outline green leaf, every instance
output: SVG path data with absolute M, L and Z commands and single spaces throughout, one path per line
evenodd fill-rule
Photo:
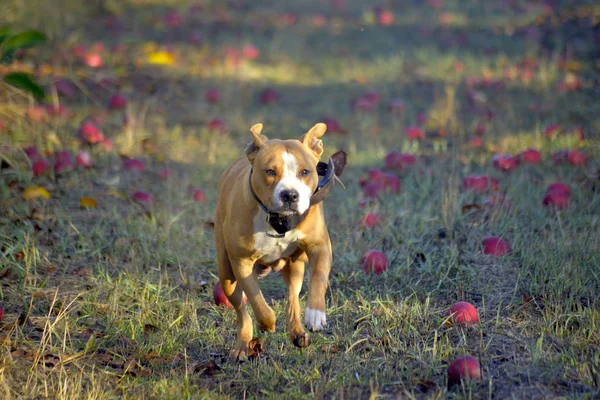
M 23 49 L 32 47 L 47 41 L 47 35 L 38 31 L 33 30 L 29 31 L 26 31 L 12 36 L 5 40 L 3 46 L 3 53 L 12 53 L 19 49 Z
M 3 80 L 7 83 L 13 86 L 28 92 L 34 95 L 38 99 L 42 99 L 45 95 L 44 91 L 33 79 L 29 74 L 18 72 L 14 72 L 4 76 Z
M 10 36 L 13 34 L 11 29 L 7 27 L 0 27 L 0 45 Z

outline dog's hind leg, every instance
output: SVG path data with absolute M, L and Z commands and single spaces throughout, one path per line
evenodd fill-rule
M 290 339 L 295 346 L 302 348 L 309 345 L 309 339 L 308 334 L 304 331 L 301 319 L 301 309 L 299 299 L 299 295 L 301 290 L 304 277 L 305 265 L 304 261 L 297 261 L 293 262 L 290 260 L 286 266 L 281 270 L 282 276 L 288 288 L 288 298 L 287 321 L 288 331 Z

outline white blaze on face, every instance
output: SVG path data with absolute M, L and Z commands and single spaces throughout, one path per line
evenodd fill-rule
M 282 155 L 283 163 L 283 172 L 282 179 L 276 184 L 273 197 L 274 209 L 277 210 L 283 207 L 283 202 L 281 198 L 281 193 L 286 190 L 296 190 L 299 195 L 298 209 L 297 210 L 300 214 L 304 213 L 310 206 L 310 199 L 312 192 L 309 186 L 308 186 L 297 177 L 299 166 L 297 161 L 294 155 L 288 152 L 284 152 Z

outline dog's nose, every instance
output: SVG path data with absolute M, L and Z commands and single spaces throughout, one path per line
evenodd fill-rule
M 295 190 L 284 190 L 286 191 L 282 191 L 280 196 L 283 203 L 294 204 L 298 203 L 299 199 L 299 193 Z

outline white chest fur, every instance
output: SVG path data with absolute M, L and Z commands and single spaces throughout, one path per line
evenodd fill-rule
M 273 229 L 266 221 L 266 214 L 260 210 L 254 218 L 253 223 L 254 232 L 253 236 L 254 240 L 254 247 L 262 261 L 266 263 L 271 263 L 285 257 L 289 256 L 297 250 L 299 242 L 305 235 L 298 230 L 293 230 L 286 233 L 285 236 L 280 238 L 267 235 L 267 232 L 275 235 L 277 234 Z

